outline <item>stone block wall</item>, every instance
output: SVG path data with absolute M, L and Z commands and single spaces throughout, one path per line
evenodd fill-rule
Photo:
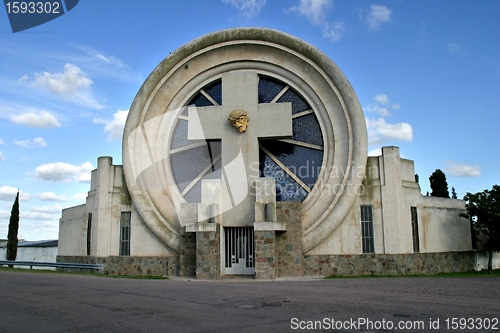
M 262 231 L 255 231 L 254 236 L 255 250 L 254 248 L 255 256 L 255 279 L 274 279 L 276 276 L 276 255 L 276 236 L 274 230 L 264 230 Z
M 181 228 L 181 247 L 179 257 L 179 271 L 178 276 L 195 276 L 197 264 L 196 260 L 197 250 L 197 243 L 196 234 L 190 232 L 186 232 L 185 227 Z
M 151 276 L 164 276 L 173 274 L 178 276 L 178 271 L 176 272 L 178 264 L 178 257 L 105 257 L 83 256 L 57 256 L 57 262 L 68 263 L 102 264 L 104 265 L 104 270 L 99 272 L 100 274 L 111 275 Z
M 315 276 L 349 276 L 372 275 L 392 275 L 396 276 L 421 274 L 428 275 L 434 275 L 439 273 L 462 272 L 470 271 L 474 270 L 475 263 L 473 250 L 463 252 L 420 253 L 402 254 L 373 254 L 351 255 L 313 256 L 304 256 L 304 275 Z
M 276 259 L 277 263 L 276 272 L 276 276 L 304 276 L 302 245 L 302 229 L 300 217 L 300 202 L 277 202 L 277 220 L 286 224 L 286 232 L 276 232 Z
M 220 278 L 220 237 L 220 225 L 217 223 L 215 232 L 211 231 L 207 231 L 192 233 L 190 234 L 196 235 L 196 279 L 216 279 Z

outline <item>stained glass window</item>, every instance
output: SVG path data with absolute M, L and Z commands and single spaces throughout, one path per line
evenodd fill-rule
M 320 125 L 311 107 L 303 97 L 295 90 L 284 82 L 267 76 L 260 76 L 258 86 L 258 103 L 291 103 L 293 119 L 292 118 L 293 134 L 291 139 L 260 140 L 259 164 L 261 177 L 276 177 L 277 201 L 303 201 L 313 189 L 319 175 L 323 160 L 323 139 Z M 189 202 L 200 202 L 201 196 L 201 179 L 221 179 L 219 156 L 220 158 L 221 140 L 191 141 L 187 140 L 187 110 L 183 110 L 174 130 L 171 145 L 171 165 L 174 178 L 184 199 Z M 195 94 L 187 104 L 199 107 L 218 105 L 222 105 L 222 80 L 220 79 L 207 85 Z

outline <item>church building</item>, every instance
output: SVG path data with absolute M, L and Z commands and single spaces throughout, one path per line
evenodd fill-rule
M 85 204 L 64 209 L 60 221 L 58 262 L 104 263 L 104 274 L 195 276 L 199 279 L 217 279 L 227 275 L 249 275 L 262 279 L 291 276 L 370 275 L 407 275 L 472 270 L 474 265 L 469 221 L 457 215 L 465 208 L 462 200 L 422 196 L 415 174 L 413 161 L 401 158 L 398 147 L 383 147 L 381 156 L 367 157 L 367 130 L 363 112 L 354 90 L 340 69 L 321 51 L 297 38 L 274 30 L 255 28 L 239 28 L 216 32 L 192 41 L 173 52 L 158 65 L 142 85 L 130 108 L 123 135 L 123 165 L 114 165 L 111 157 L 99 157 L 97 169 L 92 171 L 90 190 Z

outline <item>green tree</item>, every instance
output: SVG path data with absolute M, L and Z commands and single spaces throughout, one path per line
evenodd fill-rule
M 8 234 L 7 251 L 7 260 L 15 260 L 17 256 L 18 235 L 19 223 L 19 190 L 13 205 L 10 218 Z
M 454 199 L 458 199 L 458 197 L 456 191 L 454 187 L 452 187 L 451 190 L 452 195 L 451 198 Z
M 500 252 L 500 186 L 495 184 L 491 190 L 486 190 L 473 194 L 468 192 L 463 199 L 466 201 L 466 213 L 460 213 L 461 216 L 470 220 L 476 235 L 477 242 L 489 253 L 488 264 L 488 273 L 492 273 L 492 264 L 493 252 Z
M 434 172 L 433 172 L 429 178 L 431 190 L 431 196 L 449 198 L 448 186 L 444 172 L 439 169 L 438 169 Z

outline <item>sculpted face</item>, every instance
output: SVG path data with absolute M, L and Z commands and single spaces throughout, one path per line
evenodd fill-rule
M 235 128 L 241 133 L 245 132 L 247 128 L 249 119 L 246 111 L 242 110 L 233 110 L 229 116 L 228 119 Z

